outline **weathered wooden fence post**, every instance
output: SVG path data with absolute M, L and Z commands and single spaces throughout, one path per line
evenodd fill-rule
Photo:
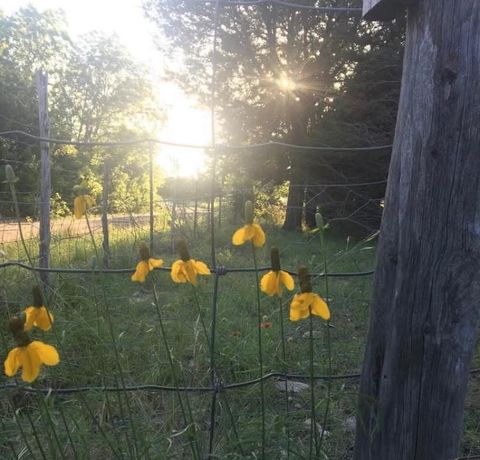
M 451 460 L 456 457 L 463 430 L 463 411 L 470 366 L 477 336 L 480 292 L 480 29 L 480 2 L 476 0 L 414 0 L 408 8 L 408 26 L 401 96 L 377 257 L 369 333 L 360 386 L 355 453 L 355 460 Z M 373 20 L 388 18 L 404 13 L 406 1 L 397 0 L 364 0 L 366 17 Z
M 50 209 L 51 187 L 51 179 L 50 158 L 49 143 L 44 141 L 40 142 L 41 158 L 40 202 L 39 213 L 40 226 L 39 233 L 39 267 L 44 268 L 49 268 L 50 264 L 50 241 L 51 237 L 50 230 Z M 38 100 L 39 133 L 40 137 L 49 138 L 48 94 L 48 75 L 42 70 L 36 71 L 36 84 Z M 48 284 L 49 276 L 49 272 L 40 272 L 40 278 L 44 284 Z

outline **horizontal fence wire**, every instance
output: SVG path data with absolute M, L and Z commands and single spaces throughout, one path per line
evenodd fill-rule
M 55 388 L 51 387 L 39 388 L 17 384 L 7 384 L 0 386 L 0 389 L 13 389 L 24 392 L 29 393 L 62 394 L 69 394 L 93 391 L 118 392 L 145 391 L 163 391 L 201 392 L 213 392 L 217 393 L 224 390 L 229 390 L 247 387 L 272 379 L 295 381 L 306 381 L 312 378 L 310 375 L 302 374 L 293 374 L 278 372 L 271 372 L 257 378 L 223 385 L 220 381 L 216 386 L 190 386 L 186 387 L 152 384 L 144 384 L 121 387 L 107 386 L 90 386 L 63 388 Z M 319 381 L 354 380 L 361 378 L 361 373 L 347 373 L 349 374 L 329 375 L 314 375 L 313 379 Z M 470 375 L 476 375 L 480 374 L 480 368 L 475 368 L 470 370 Z
M 296 144 L 278 141 L 269 141 L 261 143 L 255 143 L 242 145 L 224 144 L 207 145 L 170 142 L 153 138 L 145 138 L 132 140 L 116 141 L 101 141 L 95 142 L 77 141 L 38 136 L 19 130 L 0 131 L 0 137 L 9 138 L 13 135 L 19 135 L 33 140 L 58 144 L 88 147 L 112 147 L 143 144 L 157 144 L 175 147 L 193 149 L 204 149 L 208 150 L 213 148 L 221 150 L 243 150 L 263 148 L 273 146 L 283 147 L 298 150 L 338 151 L 349 151 L 353 152 L 358 151 L 369 151 L 390 149 L 394 146 L 392 144 L 372 146 L 352 147 L 310 145 Z
M 0 268 L 13 267 L 17 267 L 31 271 L 37 272 L 58 273 L 97 274 L 122 274 L 135 272 L 135 268 L 120 268 L 116 269 L 98 268 L 91 269 L 73 268 L 53 268 L 33 267 L 23 262 L 13 261 L 0 263 Z M 220 276 L 232 273 L 252 273 L 258 271 L 263 272 L 272 270 L 272 267 L 258 267 L 258 269 L 251 267 L 230 268 L 221 266 L 215 268 L 211 268 L 209 272 Z M 315 273 L 315 272 L 309 274 L 313 277 L 317 277 L 322 278 L 326 276 L 334 278 L 343 278 L 369 276 L 374 274 L 374 270 L 368 270 L 357 272 L 334 272 L 325 274 L 324 272 Z M 171 272 L 171 267 L 160 267 L 153 270 Z M 298 276 L 298 272 L 287 270 L 282 270 L 294 276 Z
M 362 8 L 348 7 L 321 6 L 307 5 L 299 3 L 295 3 L 283 0 L 221 0 L 220 3 L 223 6 L 248 6 L 271 5 L 276 5 L 292 9 L 305 10 L 312 12 L 325 13 L 352 13 L 360 15 L 362 12 Z M 215 0 L 194 0 L 195 3 L 211 4 L 215 4 Z

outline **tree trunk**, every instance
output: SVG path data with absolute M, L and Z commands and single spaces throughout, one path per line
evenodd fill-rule
M 288 193 L 286 213 L 285 220 L 283 224 L 283 230 L 292 231 L 302 230 L 302 220 L 304 197 L 304 189 L 301 185 L 300 175 L 292 172 Z M 300 170 L 300 165 L 296 167 Z
M 480 2 L 476 0 L 419 0 L 409 9 L 408 28 L 401 97 L 379 247 L 368 341 L 360 388 L 359 411 L 354 459 L 373 460 L 451 460 L 456 456 L 462 435 L 464 402 L 470 366 L 476 339 L 480 293 L 480 154 Z

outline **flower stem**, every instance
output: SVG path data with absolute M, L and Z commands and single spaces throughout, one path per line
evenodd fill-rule
M 260 288 L 258 276 L 258 265 L 255 247 L 252 242 L 252 250 L 255 273 L 257 306 L 258 336 L 258 347 L 259 369 L 260 385 L 261 407 L 261 416 L 262 448 L 262 454 L 261 458 L 265 460 L 265 442 L 266 438 L 265 427 L 265 398 L 264 393 L 263 370 L 262 334 L 262 330 L 261 325 L 262 321 L 260 297 Z
M 172 374 L 172 378 L 175 386 L 184 422 L 187 426 L 192 426 L 192 431 L 188 429 L 188 434 L 190 438 L 190 445 L 192 452 L 193 458 L 200 460 L 201 457 L 197 439 L 195 425 L 188 401 L 188 397 L 186 394 L 185 396 L 189 414 L 190 421 L 188 420 L 187 415 L 180 390 L 177 376 L 170 347 L 167 339 L 162 316 L 160 310 L 158 296 L 154 282 L 153 285 L 154 303 L 160 327 L 162 338 L 167 355 Z
M 315 386 L 314 371 L 314 353 L 313 322 L 313 318 L 312 314 L 311 307 L 309 307 L 309 354 L 310 362 L 309 368 L 310 376 L 311 398 L 311 413 L 310 436 L 310 440 L 309 459 L 314 458 L 318 458 L 318 449 L 319 445 L 318 438 L 316 416 Z M 316 456 L 312 457 L 313 453 L 313 445 L 315 445 L 315 455 Z
M 288 367 L 286 355 L 286 348 L 285 335 L 283 315 L 283 311 L 282 300 L 280 296 L 277 296 L 278 302 L 279 319 L 280 327 L 281 343 L 282 363 L 282 367 L 285 374 L 289 373 L 288 372 Z M 289 420 L 290 412 L 288 392 L 288 379 L 285 375 L 285 422 L 287 441 L 286 449 L 287 453 L 287 459 L 291 458 L 290 457 L 290 429 Z
M 329 302 L 329 289 L 328 268 L 327 257 L 324 238 L 323 229 L 320 236 L 321 251 L 323 256 L 324 271 L 325 289 L 325 297 L 328 304 Z M 331 388 L 332 382 L 329 378 L 327 381 L 327 388 L 326 403 L 322 426 L 322 427 L 319 445 L 319 449 L 320 451 L 324 439 L 326 426 L 328 419 L 330 404 Z M 330 326 L 328 321 L 326 324 L 327 331 L 326 335 L 328 368 L 327 373 L 328 376 L 332 375 L 332 352 L 331 347 Z
M 96 263 L 98 266 L 99 262 L 99 254 L 97 246 L 95 240 L 94 236 L 90 223 L 87 210 L 86 212 L 85 210 L 85 217 L 89 233 L 92 243 L 96 257 Z

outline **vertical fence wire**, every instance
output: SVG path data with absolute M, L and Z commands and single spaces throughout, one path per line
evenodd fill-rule
M 208 458 L 212 458 L 215 432 L 216 418 L 217 393 L 218 381 L 215 365 L 215 346 L 217 315 L 218 292 L 219 284 L 219 272 L 216 263 L 215 222 L 215 214 L 214 210 L 215 198 L 216 172 L 218 157 L 216 146 L 215 116 L 216 102 L 217 38 L 220 0 L 215 0 L 213 23 L 212 64 L 211 87 L 210 101 L 211 131 L 212 164 L 211 171 L 210 208 L 209 216 L 210 220 L 211 256 L 211 262 L 214 273 L 214 287 L 212 299 L 212 307 L 210 365 L 210 380 L 213 388 L 210 411 L 208 453 Z

